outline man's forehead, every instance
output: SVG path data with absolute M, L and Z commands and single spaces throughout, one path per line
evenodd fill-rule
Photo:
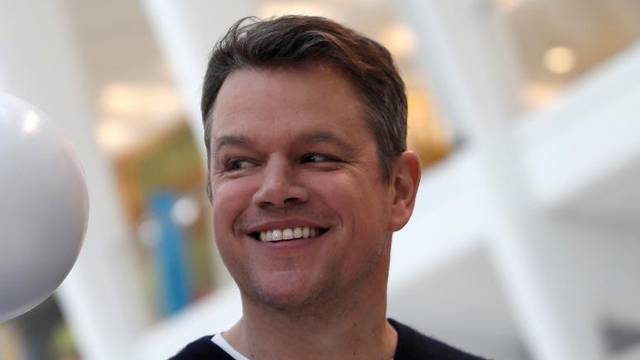
M 350 106 L 360 109 L 363 105 L 358 92 L 347 75 L 335 66 L 326 62 L 311 62 L 298 65 L 283 66 L 244 67 L 230 73 L 222 84 L 210 113 L 218 117 L 232 113 L 252 106 L 253 104 L 244 100 L 248 94 L 259 94 L 264 97 L 275 96 L 280 92 L 287 92 L 287 98 L 292 102 L 281 102 L 276 105 L 281 107 L 294 105 L 293 100 L 308 100 L 320 98 L 342 97 L 351 95 L 354 100 Z M 311 84 L 317 84 L 321 81 L 324 86 L 307 86 Z
M 342 138 L 342 133 L 349 131 L 362 131 L 365 124 L 362 103 L 350 83 L 341 73 L 319 65 L 319 67 L 306 67 L 263 69 L 248 68 L 235 71 L 224 82 L 210 116 L 212 125 L 209 129 L 213 146 L 217 142 L 223 145 L 229 143 L 240 145 L 240 139 L 244 144 L 275 131 L 282 136 L 295 132 L 299 138 L 317 142 L 321 140 L 327 142 Z

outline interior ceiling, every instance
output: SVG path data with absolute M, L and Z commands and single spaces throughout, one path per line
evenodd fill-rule
M 522 66 L 523 77 L 527 81 L 542 83 L 566 83 L 626 46 L 634 39 L 640 38 L 640 0 L 493 0 L 499 5 L 510 4 L 502 14 L 513 40 L 514 48 Z M 98 105 L 105 89 L 112 84 L 132 84 L 140 90 L 140 85 L 165 86 L 168 92 L 175 91 L 170 70 L 158 46 L 138 1 L 124 0 L 103 1 L 99 0 L 66 0 L 75 34 L 83 52 L 91 90 Z M 395 6 L 399 5 L 392 0 L 253 0 L 256 4 L 256 14 L 262 16 L 289 13 L 307 13 L 327 16 L 344 23 L 378 40 L 404 54 L 396 57 L 409 87 L 422 88 L 419 72 L 413 64 L 411 57 L 413 42 L 412 35 L 397 16 Z M 555 45 L 569 46 L 576 51 L 577 59 L 575 71 L 563 75 L 553 74 L 544 69 L 542 62 L 544 51 Z M 128 121 L 139 121 L 139 114 L 132 118 Z
M 578 77 L 640 38 L 640 1 L 634 0 L 524 0 L 519 2 L 512 8 L 503 14 L 507 28 L 526 80 L 544 82 L 567 82 Z M 551 73 L 542 65 L 545 52 L 554 46 L 566 46 L 574 51 L 576 58 L 575 68 L 570 72 L 560 75 Z
M 80 45 L 84 53 L 93 87 L 97 91 L 113 81 L 153 82 L 171 82 L 171 75 L 155 40 L 138 1 L 124 0 L 103 1 L 99 0 L 66 0 Z M 386 31 L 398 23 L 390 0 L 350 0 L 298 1 L 276 1 L 256 0 L 256 15 L 263 17 L 288 13 L 310 13 L 330 17 L 344 23 L 381 41 L 385 40 Z
M 553 81 L 559 80 L 541 66 L 541 60 L 546 49 L 556 45 L 566 45 L 575 49 L 578 54 L 576 75 L 596 64 L 640 37 L 640 2 L 636 0 L 519 0 L 503 13 L 526 75 L 532 78 Z M 113 80 L 141 81 L 170 81 L 170 74 L 164 62 L 138 2 L 129 0 L 67 0 L 74 26 L 87 59 L 90 76 L 96 89 Z M 399 23 L 392 0 L 359 0 L 289 1 L 257 0 L 257 14 L 264 16 L 276 13 L 312 13 L 332 17 L 379 40 L 383 40 L 385 30 Z
M 124 0 L 103 1 L 99 0 L 66 0 L 74 32 L 84 59 L 90 91 L 98 108 L 99 120 L 97 125 L 98 141 L 108 153 L 115 154 L 137 145 L 143 139 L 149 139 L 185 119 L 174 112 L 159 120 L 156 109 L 150 109 L 149 114 L 144 114 L 139 106 L 128 114 L 123 111 L 124 98 L 134 99 L 137 104 L 160 102 L 156 99 L 159 94 L 165 103 L 172 93 L 179 98 L 170 69 L 147 22 L 143 9 L 138 1 Z M 256 14 L 262 17 L 288 13 L 309 13 L 333 18 L 373 37 L 391 47 L 405 44 L 405 50 L 411 51 L 411 38 L 402 41 L 402 28 L 398 29 L 399 22 L 394 15 L 394 10 L 389 0 L 368 0 L 280 1 L 255 0 Z M 401 57 L 401 67 L 408 68 L 406 57 Z M 119 109 L 115 114 L 113 108 Z
M 117 82 L 159 82 L 170 83 L 171 75 L 168 67 L 165 63 L 138 1 L 124 0 L 103 1 L 99 0 L 67 0 L 72 22 L 84 59 L 92 89 L 97 94 L 110 83 Z

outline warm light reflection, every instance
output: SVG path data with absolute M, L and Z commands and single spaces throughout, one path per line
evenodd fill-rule
M 100 145 L 109 153 L 117 153 L 126 151 L 139 144 L 143 141 L 147 141 L 176 123 L 176 119 L 180 119 L 184 109 L 181 98 L 174 87 L 169 84 L 154 84 L 130 82 L 114 82 L 104 87 L 100 94 L 100 103 L 103 116 L 97 127 L 97 139 Z
M 422 165 L 426 167 L 435 163 L 446 157 L 451 150 L 452 146 L 451 138 L 442 123 L 440 122 L 427 93 L 418 89 L 408 88 L 407 94 L 408 100 L 408 133 L 407 139 L 409 148 L 417 152 L 420 156 Z
M 519 4 L 520 0 L 495 0 L 495 2 L 499 9 L 503 11 L 509 11 L 513 9 Z
M 544 57 L 544 64 L 547 69 L 551 72 L 555 74 L 566 74 L 570 72 L 575 68 L 576 62 L 576 55 L 574 51 L 570 48 L 563 46 L 557 46 L 549 49 L 545 52 Z
M 319 3 L 312 3 L 300 1 L 275 1 L 271 2 L 267 2 L 261 5 L 257 13 L 259 18 L 266 18 L 275 16 L 279 16 L 291 14 L 300 15 L 308 15 L 321 16 L 331 18 L 335 18 L 336 16 L 335 12 L 328 7 Z
M 414 53 L 416 41 L 415 37 L 411 30 L 403 23 L 396 23 L 384 31 L 380 40 L 385 47 L 392 53 L 395 58 L 408 58 Z
M 147 117 L 162 118 L 169 115 L 173 116 L 181 111 L 183 107 L 179 96 L 171 85 L 164 85 L 137 83 L 132 83 L 116 82 L 104 87 L 101 93 L 100 100 L 103 111 L 109 116 L 113 116 L 125 118 L 136 117 Z
M 100 122 L 97 128 L 97 140 L 101 147 L 109 153 L 117 153 L 131 147 L 135 142 L 135 134 L 133 130 L 130 126 L 127 126 L 125 122 L 115 119 L 108 119 Z
M 22 131 L 26 133 L 32 133 L 38 130 L 40 122 L 40 118 L 37 114 L 33 112 L 29 112 L 25 117 L 22 126 Z
M 557 95 L 560 90 L 559 86 L 548 83 L 534 82 L 530 82 L 524 89 L 524 98 L 526 106 L 533 109 L 542 107 L 550 103 Z

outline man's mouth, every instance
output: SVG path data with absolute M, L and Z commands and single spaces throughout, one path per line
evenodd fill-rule
M 297 227 L 277 229 L 273 229 L 251 233 L 250 236 L 257 240 L 264 242 L 276 242 L 311 238 L 320 236 L 326 232 L 329 228 L 322 228 L 303 226 L 305 227 Z

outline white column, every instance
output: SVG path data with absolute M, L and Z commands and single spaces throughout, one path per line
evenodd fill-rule
M 495 263 L 516 316 L 525 341 L 536 359 L 553 360 L 580 359 L 600 360 L 604 358 L 604 351 L 597 327 L 594 308 L 588 297 L 589 291 L 578 281 L 567 281 L 584 278 L 572 264 L 584 249 L 579 246 L 567 246 L 568 241 L 575 243 L 575 237 L 583 234 L 556 226 L 534 208 L 520 158 L 520 145 L 513 135 L 513 120 L 520 108 L 518 76 L 512 58 L 501 40 L 490 1 L 482 0 L 421 1 L 417 0 L 404 0 L 404 14 L 418 32 L 421 60 L 429 77 L 437 99 L 441 100 L 446 115 L 457 123 L 457 128 L 467 133 L 471 143 L 482 155 L 486 172 L 477 176 L 485 178 L 487 192 L 482 199 L 494 216 L 492 246 Z
M 47 114 L 69 137 L 84 168 L 90 197 L 89 223 L 84 245 L 75 267 L 57 294 L 68 322 L 83 358 L 98 360 L 127 359 L 130 344 L 147 320 L 140 284 L 133 262 L 133 241 L 128 234 L 108 161 L 96 146 L 93 129 L 96 117 L 85 83 L 81 55 L 74 41 L 65 7 L 65 0 L 26 0 L 20 1 L 0 0 L 0 76 L 2 89 L 34 104 Z M 42 182 L 47 181 L 47 174 L 42 174 Z
M 197 139 L 202 139 L 203 132 L 200 111 L 200 102 L 202 82 L 204 76 L 209 55 L 215 42 L 224 34 L 229 26 L 241 17 L 254 15 L 254 0 L 225 1 L 219 0 L 140 0 L 159 44 L 170 64 L 189 111 L 193 132 Z M 197 141 L 201 148 L 204 155 L 204 145 L 202 141 Z

